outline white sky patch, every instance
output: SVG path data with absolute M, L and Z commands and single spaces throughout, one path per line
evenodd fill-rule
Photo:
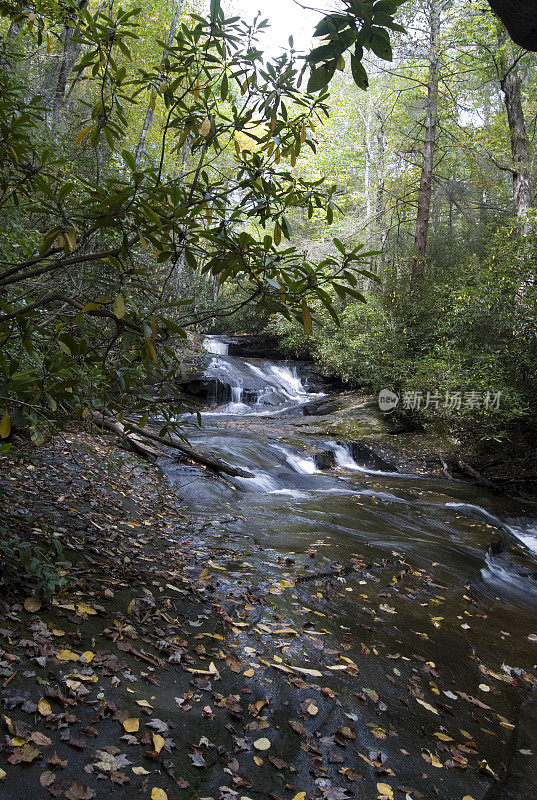
M 276 56 L 281 52 L 281 48 L 289 48 L 289 37 L 293 36 L 295 50 L 308 51 L 312 43 L 314 27 L 322 17 L 322 11 L 334 6 L 330 0 L 305 0 L 304 4 L 309 8 L 304 8 L 291 0 L 222 0 L 222 6 L 226 13 L 234 13 L 239 14 L 247 21 L 251 21 L 260 10 L 262 18 L 268 19 L 271 27 L 266 29 L 260 43 L 260 48 L 270 56 Z

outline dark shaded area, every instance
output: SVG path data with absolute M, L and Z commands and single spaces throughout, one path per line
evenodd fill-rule
M 537 4 L 536 0 L 489 0 L 489 4 L 495 13 L 501 20 L 507 29 L 511 37 L 517 44 L 526 49 L 532 51 L 537 51 Z

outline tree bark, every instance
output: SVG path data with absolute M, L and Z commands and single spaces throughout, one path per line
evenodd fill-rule
M 425 132 L 422 153 L 422 162 L 414 244 L 414 251 L 411 270 L 411 286 L 413 290 L 421 283 L 424 274 L 431 201 L 438 108 L 439 66 L 440 6 L 439 0 L 429 0 L 429 35 L 428 76 L 425 127 Z
M 504 100 L 509 128 L 513 170 L 513 199 L 515 215 L 519 217 L 531 207 L 530 168 L 530 149 L 523 107 L 523 98 L 522 93 L 523 79 L 507 31 L 502 25 L 498 35 L 500 54 L 498 61 L 500 72 L 499 78 Z
M 148 107 L 140 135 L 135 155 L 136 169 L 140 166 L 144 152 L 145 144 L 148 132 L 152 124 L 154 113 L 154 102 L 152 98 Z M 178 0 L 174 16 L 173 16 L 168 34 L 167 47 L 171 47 L 174 39 L 177 25 L 184 2 L 184 0 Z M 163 77 L 163 72 L 161 69 L 156 80 L 160 83 Z M 163 53 L 161 61 L 162 66 L 167 54 L 167 48 Z

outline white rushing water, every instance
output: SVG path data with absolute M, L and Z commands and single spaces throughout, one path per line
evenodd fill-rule
M 284 454 L 287 462 L 296 472 L 303 474 L 315 474 L 321 472 L 318 468 L 313 457 L 296 453 L 290 448 L 280 445 L 272 444 L 272 448 Z
M 202 344 L 203 348 L 209 353 L 223 355 L 227 355 L 229 350 L 229 345 L 221 340 L 215 336 L 207 336 L 203 339 Z

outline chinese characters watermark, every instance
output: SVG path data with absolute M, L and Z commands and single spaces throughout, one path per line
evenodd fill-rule
M 388 389 L 384 389 L 379 393 L 378 401 L 380 409 L 386 413 L 391 413 L 398 406 L 405 410 L 428 410 L 437 411 L 441 409 L 450 413 L 464 410 L 468 411 L 477 410 L 489 411 L 500 409 L 502 391 L 489 391 L 483 392 L 473 391 L 453 391 L 447 390 L 441 393 L 436 390 L 432 391 L 422 391 L 418 390 L 404 391 L 401 396 Z

